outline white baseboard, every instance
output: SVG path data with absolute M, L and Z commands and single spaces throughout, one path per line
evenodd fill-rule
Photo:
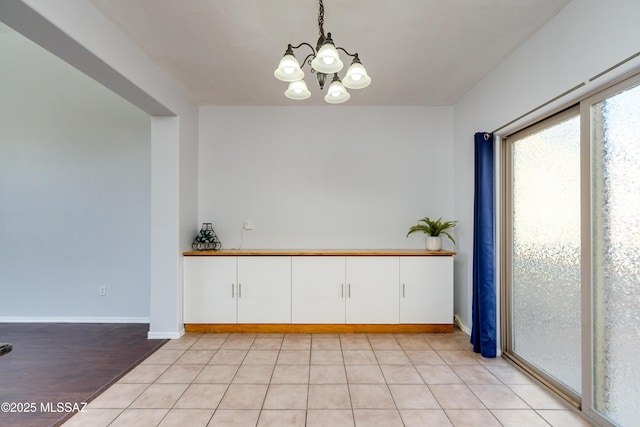
M 149 331 L 147 337 L 149 339 L 178 339 L 182 337 L 185 333 L 184 327 L 183 329 L 177 332 L 153 332 Z
M 53 317 L 19 316 L 0 316 L 0 323 L 149 323 L 151 320 L 147 317 Z

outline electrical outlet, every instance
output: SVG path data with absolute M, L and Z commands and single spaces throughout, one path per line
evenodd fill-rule
M 243 229 L 246 230 L 253 230 L 253 228 L 254 226 L 252 221 L 250 220 L 245 220 L 243 224 Z
M 100 287 L 99 285 L 99 296 L 106 296 L 107 294 L 107 287 L 105 285 L 101 285 Z

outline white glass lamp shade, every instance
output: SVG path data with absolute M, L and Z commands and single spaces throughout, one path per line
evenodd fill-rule
M 346 90 L 344 86 L 340 81 L 341 80 L 334 79 L 328 89 L 326 96 L 324 98 L 326 102 L 334 104 L 341 103 L 346 101 L 350 99 L 350 94 Z
M 295 100 L 301 100 L 309 98 L 311 94 L 308 89 L 305 82 L 302 80 L 290 82 L 288 88 L 285 92 L 285 97 Z
M 343 67 L 343 62 L 340 60 L 338 52 L 333 44 L 329 42 L 325 42 L 319 50 L 316 56 L 312 61 L 311 65 L 316 71 L 327 74 L 332 74 L 340 71 Z
M 274 76 L 278 79 L 285 82 L 291 82 L 301 80 L 304 78 L 304 72 L 300 67 L 299 63 L 295 57 L 290 54 L 285 54 L 281 60 L 278 67 L 274 72 Z
M 357 62 L 353 62 L 347 71 L 346 75 L 343 81 L 344 86 L 350 89 L 359 89 L 367 87 L 371 83 L 371 79 L 368 75 L 365 68 L 361 63 Z

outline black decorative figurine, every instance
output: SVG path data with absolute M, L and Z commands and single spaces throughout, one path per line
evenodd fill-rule
M 199 251 L 204 250 L 221 250 L 221 243 L 213 229 L 211 223 L 203 223 L 202 228 L 192 244 L 192 248 Z

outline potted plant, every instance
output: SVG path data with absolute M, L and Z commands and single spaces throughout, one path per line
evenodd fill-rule
M 418 220 L 417 225 L 411 226 L 407 234 L 407 237 L 414 232 L 421 231 L 427 235 L 427 250 L 440 250 L 442 246 L 441 234 L 446 235 L 455 245 L 455 240 L 446 230 L 454 228 L 458 221 L 442 221 L 440 217 L 436 220 L 432 220 L 428 217 Z

